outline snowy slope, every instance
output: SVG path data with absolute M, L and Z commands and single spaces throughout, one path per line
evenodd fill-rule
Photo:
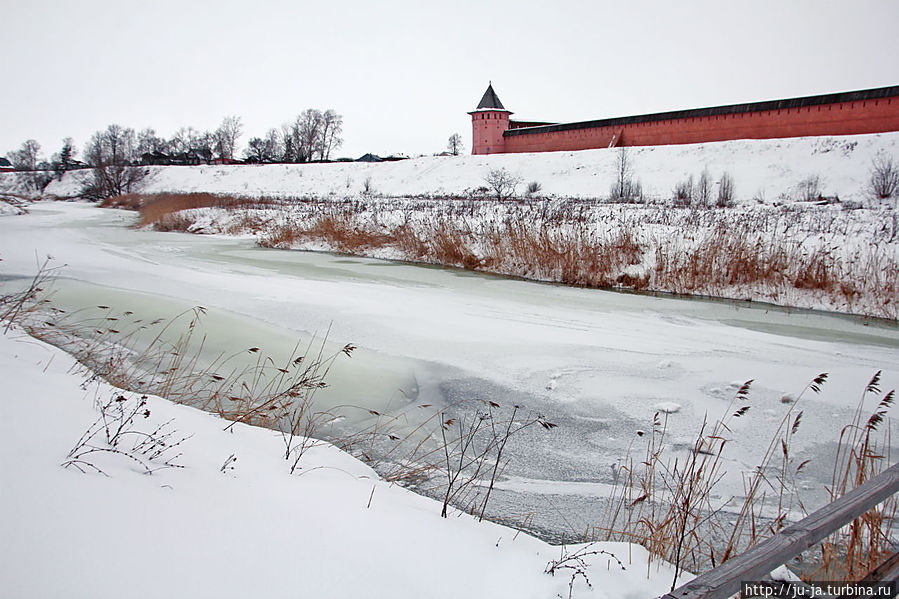
M 561 549 L 507 528 L 458 514 L 442 520 L 438 503 L 379 480 L 369 468 L 331 446 L 322 444 L 303 457 L 301 475 L 288 475 L 281 439 L 271 431 L 238 425 L 226 433 L 225 422 L 209 414 L 152 397 L 148 398 L 149 417 L 138 416 L 134 429 L 147 432 L 168 421 L 178 437 L 189 436 L 178 449 L 184 454 L 173 462 L 184 466 L 143 474 L 137 463 L 122 455 L 96 454 L 86 457 L 107 474 L 85 473 L 59 465 L 99 413 L 95 404 L 113 399 L 119 392 L 105 385 L 81 388 L 81 377 L 72 374 L 73 359 L 54 348 L 14 331 L 0 337 L 0 379 L 4 384 L 0 416 L 0 590 L 7 597 L 251 597 L 530 598 L 568 596 L 568 576 L 544 574 L 548 561 L 559 558 Z M 666 591 L 673 575 L 668 567 L 647 566 L 644 549 L 619 543 L 594 544 L 591 549 L 611 551 L 623 561 L 624 570 L 606 555 L 589 556 L 591 589 L 579 580 L 573 596 L 617 599 L 654 597 Z M 238 458 L 223 469 L 230 455 Z
M 241 165 L 186 167 L 149 167 L 150 176 L 143 190 L 150 193 L 168 191 L 186 192 L 199 191 L 225 194 L 287 196 L 347 197 L 360 194 L 367 181 L 376 194 L 403 196 L 424 194 L 457 195 L 485 186 L 484 178 L 492 169 L 503 168 L 522 179 L 519 194 L 531 180 L 539 182 L 545 195 L 595 198 L 607 196 L 615 175 L 618 150 L 601 149 L 572 152 L 445 157 L 424 157 L 395 162 L 292 165 Z M 865 198 L 865 187 L 870 173 L 872 159 L 879 153 L 899 158 L 899 133 L 853 136 L 731 141 L 701 144 L 627 148 L 635 177 L 641 181 L 645 193 L 652 198 L 670 198 L 674 185 L 692 175 L 696 180 L 705 168 L 715 181 L 726 171 L 734 178 L 737 200 L 758 199 L 769 203 L 797 193 L 799 184 L 811 177 L 819 177 L 821 194 L 859 201 Z M 74 172 L 50 184 L 44 194 L 65 197 L 75 196 L 86 172 Z M 0 175 L 0 191 L 11 186 L 10 175 Z

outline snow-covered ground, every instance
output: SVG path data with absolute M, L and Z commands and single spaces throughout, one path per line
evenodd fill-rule
M 366 375 L 353 382 L 352 367 L 336 375 L 332 391 L 356 393 L 380 363 L 399 374 L 351 401 L 397 416 L 420 401 L 442 406 L 468 396 L 538 410 L 559 426 L 542 436 L 509 445 L 512 462 L 492 499 L 494 516 L 533 514 L 532 523 L 550 536 L 579 534 L 603 517 L 596 497 L 609 488 L 615 468 L 658 410 L 668 413 L 669 451 L 686 452 L 704 416 L 721 417 L 740 383 L 753 378 L 751 417 L 735 423 L 719 499 L 740 498 L 743 472 L 751 472 L 792 398 L 820 371 L 831 375 L 821 394 L 806 396 L 802 430 L 793 438 L 793 460 L 813 459 L 796 483 L 811 510 L 824 500 L 837 439 L 874 371 L 881 370 L 883 390 L 898 387 L 899 334 L 895 328 L 817 314 L 565 288 L 380 261 L 257 248 L 251 240 L 129 230 L 134 215 L 84 205 L 39 203 L 28 214 L 0 218 L 0 267 L 7 276 L 33 275 L 37 257 L 49 254 L 65 264 L 59 300 L 73 309 L 114 302 L 117 309 L 161 310 L 203 304 L 224 326 L 210 332 L 210 343 L 288 343 L 311 332 L 329 329 L 335 343 L 351 342 L 378 359 L 360 364 Z M 510 533 L 458 518 L 465 528 L 447 530 L 432 502 L 374 481 L 371 471 L 326 447 L 311 455 L 304 475 L 287 477 L 276 435 L 245 428 L 226 436 L 221 420 L 151 398 L 152 416 L 174 417 L 177 430 L 195 435 L 184 444 L 183 468 L 142 477 L 118 459 L 105 465 L 109 479 L 57 467 L 96 415 L 93 401 L 61 390 L 78 384 L 68 376 L 66 358 L 34 342 L 3 340 L 4 359 L 3 386 L 29 402 L 4 402 L 2 468 L 25 480 L 1 487 L 4 547 L 24 548 L 0 566 L 3 589 L 43 585 L 35 596 L 55 596 L 68 579 L 88 584 L 99 563 L 104 573 L 102 592 L 120 592 L 138 566 L 201 587 L 210 571 L 223 594 L 242 595 L 285 572 L 284 579 L 313 596 L 341 596 L 327 584 L 361 584 L 373 596 L 567 596 L 566 582 L 541 573 L 559 550 L 520 535 L 499 568 L 525 568 L 509 591 L 492 591 L 489 551 L 502 550 Z M 330 198 L 358 197 L 367 178 L 376 194 L 464 194 L 482 186 L 488 170 L 502 167 L 560 197 L 606 196 L 617 157 L 611 150 L 572 153 L 416 159 L 396 163 L 153 168 L 145 190 Z M 882 151 L 896 155 L 899 133 L 869 136 L 745 142 L 632 149 L 634 168 L 647 194 L 668 199 L 676 182 L 707 167 L 714 178 L 730 171 L 742 203 L 793 201 L 800 182 L 818 175 L 822 194 L 848 202 L 869 203 L 864 190 L 873 156 Z M 389 494 L 396 494 L 399 507 L 382 526 L 358 524 Z M 48 185 L 47 195 L 77 196 L 81 172 Z M 310 520 L 322 503 L 337 510 L 336 535 L 318 535 L 328 518 Z M 472 547 L 442 550 L 444 535 L 472 534 Z M 596 596 L 624 597 L 621 588 L 605 584 L 592 575 Z M 33 530 L 44 520 L 58 529 L 59 545 Z M 464 562 L 469 554 L 482 561 L 478 576 L 467 576 Z M 40 576 L 47 564 L 62 564 L 68 576 Z M 142 588 L 159 591 L 166 577 L 153 575 Z M 445 564 L 471 587 L 452 587 Z M 218 470 L 231 453 L 239 456 L 235 471 Z M 349 549 L 364 551 L 364 557 L 344 568 Z M 398 384 L 399 378 L 417 381 L 413 393 Z M 657 586 L 634 592 L 647 597 L 666 589 Z M 112 557 L 99 552 L 97 546 L 118 548 Z M 39 430 L 18 426 L 23 421 L 40 423 Z M 254 550 L 240 550 L 244 538 Z M 404 538 L 393 529 L 414 531 Z
M 813 459 L 797 481 L 809 510 L 825 501 L 836 442 L 873 373 L 881 369 L 883 391 L 899 387 L 899 329 L 834 316 L 743 305 L 640 296 L 539 284 L 456 271 L 306 252 L 286 252 L 255 247 L 252 240 L 133 230 L 134 214 L 75 203 L 34 203 L 29 214 L 0 218 L 0 265 L 5 275 L 24 277 L 34 274 L 36 256 L 53 255 L 64 267 L 55 302 L 70 311 L 104 304 L 152 318 L 170 316 L 197 304 L 209 308 L 208 344 L 213 347 L 291 347 L 314 331 L 331 330 L 330 339 L 339 345 L 354 343 L 360 351 L 331 374 L 334 403 L 346 403 L 398 417 L 424 403 L 439 407 L 461 399 L 492 400 L 506 407 L 518 403 L 543 414 L 559 427 L 520 438 L 508 447 L 512 460 L 488 510 L 497 517 L 534 513 L 531 522 L 552 537 L 579 535 L 604 517 L 597 492 L 613 481 L 613 465 L 620 464 L 630 446 L 641 452 L 637 431 L 649 429 L 655 412 L 666 409 L 671 452 L 687 451 L 704 416 L 714 420 L 723 416 L 740 383 L 753 379 L 750 414 L 735 423 L 719 498 L 740 497 L 743 472 L 751 472 L 787 408 L 784 396 L 796 396 L 817 373 L 831 373 L 820 395 L 806 394 L 802 427 L 792 440 L 791 454 L 795 460 Z
M 149 176 L 142 192 L 203 192 L 257 196 L 340 198 L 359 195 L 367 185 L 372 192 L 390 196 L 434 195 L 463 195 L 486 185 L 485 178 L 491 170 L 503 168 L 522 180 L 519 194 L 531 180 L 541 184 L 543 194 L 567 197 L 599 198 L 607 196 L 616 174 L 618 149 L 481 156 L 423 157 L 395 162 L 183 167 L 148 167 Z M 870 135 L 734 141 L 627 149 L 633 173 L 649 198 L 671 198 L 675 185 L 692 175 L 696 181 L 705 168 L 715 182 L 727 171 L 734 179 L 736 200 L 774 202 L 798 198 L 804 182 L 817 177 L 821 195 L 855 201 L 868 200 L 866 190 L 874 157 L 879 153 L 896 158 L 899 154 L 899 132 Z M 77 195 L 88 171 L 76 171 L 50 183 L 44 193 L 49 196 L 70 197 Z M 0 191 L 23 191 L 20 173 L 0 174 Z
M 129 430 L 148 434 L 166 423 L 177 439 L 188 437 L 168 458 L 181 468 L 164 468 L 149 474 L 126 454 L 96 453 L 83 457 L 106 474 L 61 465 L 99 414 L 98 405 L 115 399 L 121 392 L 104 384 L 86 385 L 69 356 L 14 329 L 0 338 L 0 378 L 3 382 L 0 421 L 0 587 L 4 596 L 22 599 L 44 597 L 231 597 L 428 598 L 497 597 L 546 599 L 568 595 L 568 571 L 547 575 L 544 570 L 563 551 L 518 531 L 456 513 L 442 520 L 439 503 L 380 480 L 371 468 L 322 442 L 303 457 L 299 474 L 289 475 L 281 438 L 272 431 L 237 425 L 225 430 L 227 423 L 209 414 L 150 396 Z M 607 554 L 586 556 L 592 590 L 579 578 L 573 596 L 617 599 L 654 597 L 666 591 L 674 573 L 668 566 L 648 566 L 644 549 L 620 543 L 597 543 L 587 550 L 613 553 L 623 567 Z M 127 452 L 141 436 L 131 433 L 117 448 Z M 99 438 L 90 441 L 97 447 L 110 447 Z M 141 400 L 128 394 L 127 407 Z M 154 468 L 163 458 L 146 462 Z
M 254 197 L 313 198 L 323 202 L 352 199 L 351 226 L 381 236 L 406 223 L 426 229 L 437 219 L 449 218 L 456 230 L 471 231 L 470 249 L 475 260 L 494 264 L 486 270 L 540 280 L 563 281 L 565 267 L 537 267 L 514 259 L 502 265 L 485 245 L 509 223 L 544 230 L 554 225 L 543 216 L 547 210 L 562 213 L 555 224 L 560 237 L 572 236 L 570 224 L 580 225 L 576 235 L 601 245 L 625 231 L 640 247 L 639 257 L 615 266 L 596 283 L 574 281 L 578 284 L 608 286 L 633 280 L 649 290 L 744 299 L 896 319 L 899 303 L 891 300 L 899 257 L 899 213 L 894 200 L 876 201 L 868 189 L 874 159 L 899 157 L 899 132 L 873 135 L 737 141 L 625 149 L 633 178 L 640 180 L 648 206 L 595 204 L 606 197 L 616 177 L 620 149 L 487 156 L 425 157 L 395 162 L 240 166 L 148 167 L 140 192 L 197 192 Z M 542 185 L 539 195 L 555 198 L 535 205 L 494 207 L 485 200 L 467 216 L 439 197 L 490 198 L 485 179 L 492 170 L 503 168 L 519 180 L 519 196 L 530 181 Z M 709 245 L 721 246 L 727 242 L 735 244 L 722 258 L 754 252 L 757 243 L 769 251 L 756 271 L 771 273 L 768 280 L 739 280 L 741 275 L 685 278 L 680 273 L 695 269 Z M 675 187 L 691 178 L 695 185 L 704 171 L 711 177 L 713 202 L 723 173 L 733 177 L 737 208 L 723 211 L 671 208 Z M 285 222 L 308 227 L 324 210 L 321 205 L 294 203 L 292 211 L 282 206 L 252 216 L 253 227 L 266 235 Z M 207 209 L 190 213 L 191 231 L 246 233 L 245 215 Z M 90 171 L 76 171 L 48 184 L 44 197 L 76 197 Z M 361 255 L 438 263 L 393 246 L 355 249 Z M 25 194 L 27 175 L 12 173 L 0 176 L 0 192 Z M 317 239 L 301 240 L 291 247 L 317 250 L 342 249 Z M 716 258 L 710 271 L 723 274 L 729 267 Z M 829 205 L 818 206 L 807 199 L 825 198 Z M 725 225 L 725 238 L 716 237 Z M 771 266 L 768 260 L 788 265 Z M 595 202 L 578 205 L 585 198 Z
M 366 198 L 335 204 L 331 201 L 283 202 L 249 209 L 212 207 L 183 210 L 164 217 L 152 226 L 166 231 L 166 226 L 193 233 L 256 236 L 262 246 L 286 249 L 339 252 L 385 259 L 437 264 L 577 286 L 608 288 L 624 286 L 642 290 L 765 302 L 777 305 L 825 310 L 891 319 L 899 319 L 899 302 L 894 301 L 899 282 L 899 212 L 887 207 L 848 209 L 841 205 L 822 202 L 793 202 L 779 206 L 750 204 L 724 208 L 695 208 L 656 204 L 619 204 L 566 199 L 499 202 L 494 199 L 457 201 L 414 198 Z

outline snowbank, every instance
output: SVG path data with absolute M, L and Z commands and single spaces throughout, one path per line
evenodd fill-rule
M 425 194 L 458 195 L 486 186 L 484 179 L 492 169 L 504 168 L 521 179 L 520 194 L 531 180 L 541 183 L 543 194 L 570 197 L 606 197 L 615 178 L 618 149 L 601 149 L 584 151 L 502 155 L 422 157 L 395 162 L 288 165 L 254 165 L 147 167 L 150 175 L 143 192 L 204 192 L 258 196 L 355 196 L 367 188 L 377 194 L 400 196 Z M 726 171 L 734 178 L 736 199 L 770 202 L 798 194 L 803 182 L 816 178 L 822 195 L 857 201 L 865 199 L 865 188 L 870 175 L 872 159 L 879 153 L 899 157 L 899 133 L 870 135 L 734 141 L 683 145 L 627 148 L 634 175 L 649 197 L 670 198 L 676 184 L 707 169 L 715 182 Z M 44 194 L 65 197 L 74 196 L 86 172 L 74 172 L 50 183 Z M 5 187 L 7 175 L 0 175 L 0 192 Z
M 88 457 L 108 476 L 63 468 L 61 462 L 98 415 L 97 403 L 111 400 L 119 391 L 103 384 L 84 391 L 69 355 L 16 332 L 0 336 L 0 378 L 4 383 L 4 400 L 0 406 L 0 470 L 4 475 L 0 504 L 0 536 L 3 540 L 0 587 L 10 597 L 251 597 L 258 596 L 435 598 L 482 597 L 544 598 L 568 594 L 568 574 L 544 574 L 548 561 L 560 558 L 560 549 L 505 527 L 457 514 L 442 520 L 438 503 L 377 479 L 371 469 L 330 445 L 320 445 L 303 457 L 301 475 L 288 475 L 281 438 L 272 431 L 237 425 L 225 432 L 225 422 L 209 414 L 153 397 L 148 398 L 149 416 L 139 415 L 134 428 L 147 433 L 168 421 L 178 437 L 189 436 L 177 449 L 183 454 L 173 462 L 184 467 L 163 469 L 147 476 L 135 462 L 119 454 L 95 454 Z M 648 567 L 645 549 L 620 543 L 593 544 L 593 549 L 612 552 L 624 563 L 625 571 L 608 555 L 588 556 L 591 590 L 579 578 L 573 596 L 623 599 L 656 596 L 666 591 L 673 575 L 670 568 Z

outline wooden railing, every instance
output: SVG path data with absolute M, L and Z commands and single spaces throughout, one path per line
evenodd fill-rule
M 690 582 L 665 595 L 660 599 L 725 599 L 738 592 L 742 581 L 760 581 L 773 570 L 787 562 L 791 558 L 806 550 L 899 491 L 899 464 L 896 464 L 870 480 L 798 522 L 784 528 L 776 535 L 754 546 L 742 554 L 701 575 Z

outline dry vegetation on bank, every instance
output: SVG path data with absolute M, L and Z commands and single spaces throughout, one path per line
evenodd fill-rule
M 838 204 L 800 203 L 719 208 L 556 199 L 498 200 L 447 198 L 369 198 L 341 201 L 304 198 L 295 200 L 190 194 L 163 194 L 117 198 L 108 204 L 140 209 L 142 225 L 151 225 L 158 230 L 257 235 L 260 246 L 337 251 L 348 254 L 420 262 L 592 288 L 623 288 L 762 301 L 797 307 L 814 307 L 889 319 L 899 319 L 899 239 L 895 209 L 848 209 Z
M 293 473 L 316 438 L 326 438 L 377 468 L 387 479 L 423 490 L 442 499 L 444 514 L 449 503 L 483 518 L 493 488 L 512 456 L 503 452 L 511 435 L 542 434 L 556 425 L 524 409 L 475 399 L 450 406 L 413 405 L 409 410 L 423 414 L 410 425 L 410 412 L 391 415 L 371 411 L 371 423 L 352 433 L 335 437 L 329 425 L 354 406 L 324 412 L 315 406 L 315 391 L 325 386 L 331 363 L 343 354 L 350 356 L 355 348 L 349 344 L 328 354 L 323 343 L 313 343 L 281 360 L 271 359 L 261 347 L 241 348 L 207 362 L 200 358 L 205 339 L 202 327 L 204 309 L 196 308 L 168 321 L 144 321 L 138 315 L 99 305 L 71 313 L 52 306 L 46 295 L 54 273 L 43 269 L 22 292 L 0 296 L 0 327 L 17 326 L 73 354 L 84 367 L 87 378 L 101 377 L 122 389 L 153 394 L 215 413 L 227 420 L 268 427 L 281 432 L 287 469 Z M 725 499 L 717 488 L 726 470 L 727 447 L 741 442 L 728 425 L 737 419 L 752 418 L 751 380 L 738 389 L 720 420 L 702 422 L 688 452 L 674 451 L 668 439 L 665 416 L 657 413 L 649 431 L 638 436 L 617 471 L 605 521 L 584 532 L 584 540 L 626 540 L 644 545 L 654 558 L 666 560 L 680 570 L 702 572 L 736 556 L 806 512 L 799 488 L 800 474 L 809 462 L 794 455 L 792 439 L 802 427 L 804 404 L 826 384 L 828 375 L 822 372 L 786 408 L 758 466 L 744 473 L 744 496 Z M 863 390 L 852 420 L 841 429 L 828 490 L 834 500 L 889 467 L 889 426 L 882 426 L 894 400 L 895 392 L 881 390 L 877 372 Z M 862 516 L 806 554 L 804 579 L 857 581 L 893 552 L 897 505 L 894 497 Z
M 741 442 L 727 425 L 739 418 L 752 418 L 751 380 L 740 386 L 721 420 L 702 423 L 687 456 L 672 456 L 667 437 L 667 415 L 656 414 L 643 449 L 627 457 L 618 470 L 613 494 L 608 498 L 607 520 L 585 533 L 585 539 L 636 541 L 680 570 L 706 571 L 736 556 L 808 513 L 798 483 L 802 472 L 814 458 L 802 459 L 794 455 L 792 439 L 802 427 L 805 400 L 825 385 L 829 375 L 823 372 L 812 380 L 785 411 L 757 466 L 743 475 L 743 495 L 723 500 L 717 486 L 726 472 L 726 446 Z M 832 580 L 859 581 L 895 552 L 894 530 L 899 502 L 894 496 L 847 525 L 802 556 L 798 570 L 805 582 Z M 878 371 L 864 388 L 851 421 L 842 428 L 827 490 L 831 502 L 890 467 L 890 427 L 881 427 L 896 395 L 893 390 L 882 392 Z

